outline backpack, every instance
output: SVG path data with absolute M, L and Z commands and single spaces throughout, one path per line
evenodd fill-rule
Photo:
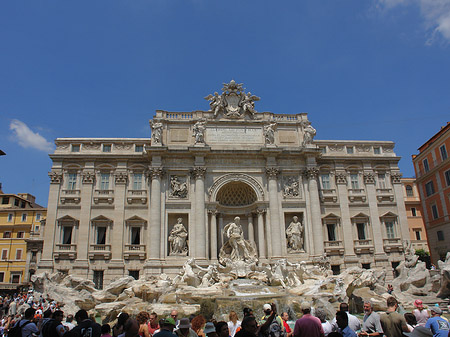
M 8 337 L 22 337 L 22 328 L 26 325 L 32 322 L 30 321 L 28 321 L 21 325 L 20 324 L 20 320 L 18 323 L 14 325 L 11 329 L 9 329 L 8 333 Z
M 61 323 L 55 320 L 56 319 L 51 319 L 47 321 L 46 321 L 42 327 L 42 336 L 45 337 L 58 337 L 58 334 L 56 330 L 56 327 L 61 324 Z
M 286 332 L 280 324 L 277 319 L 280 316 L 275 316 L 268 329 L 266 329 L 263 333 L 263 337 L 286 337 Z

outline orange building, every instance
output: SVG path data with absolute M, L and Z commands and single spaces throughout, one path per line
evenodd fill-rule
M 420 147 L 418 155 L 413 155 L 413 162 L 416 175 L 416 181 L 419 191 L 423 209 L 423 216 L 427 233 L 432 263 L 436 263 L 438 259 L 445 259 L 446 253 L 450 251 L 450 219 L 449 215 L 450 205 L 450 161 L 449 157 L 450 145 L 450 122 L 445 126 L 431 138 Z
M 426 231 L 423 219 L 423 214 L 421 202 L 418 191 L 417 186 L 415 182 L 415 178 L 402 178 L 403 190 L 409 229 L 411 242 L 413 250 L 422 249 L 427 252 L 429 252 L 427 237 Z

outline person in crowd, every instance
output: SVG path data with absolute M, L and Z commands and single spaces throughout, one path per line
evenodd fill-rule
M 291 328 L 287 322 L 289 319 L 289 314 L 287 312 L 283 312 L 281 316 L 286 333 L 286 337 L 291 337 L 293 334 L 293 332 Z
M 175 327 L 178 328 L 179 323 L 178 316 L 178 311 L 176 310 L 172 310 L 170 316 L 170 317 L 174 319 L 175 323 Z
M 147 312 L 143 311 L 140 311 L 136 317 L 137 322 L 138 320 L 139 326 L 139 332 L 138 332 L 141 337 L 150 337 L 148 322 L 149 318 L 149 314 Z
M 130 318 L 125 322 L 124 327 L 124 337 L 139 337 L 139 324 L 137 320 L 132 318 Z
M 349 313 L 349 307 L 347 303 L 343 302 L 341 302 L 339 307 L 339 311 L 343 311 L 347 313 L 348 319 L 348 325 L 351 330 L 355 331 L 355 332 L 360 330 L 361 328 L 361 323 L 359 319 L 355 316 Z M 336 318 L 333 318 L 331 324 L 333 328 L 333 331 L 338 331 L 339 329 L 338 325 L 337 324 Z
M 321 322 L 325 337 L 326 335 L 327 337 L 329 333 L 332 332 L 332 327 L 331 323 L 326 320 L 326 315 L 325 311 L 321 308 L 317 308 L 315 311 L 314 316 L 318 318 Z
M 415 315 L 417 322 L 417 324 L 421 326 L 425 326 L 430 316 L 427 310 L 424 308 L 422 300 L 418 299 L 416 299 L 414 303 L 414 305 L 416 308 L 413 312 L 414 316 Z
M 41 332 L 43 336 L 44 337 L 61 337 L 65 334 L 66 330 L 63 324 L 62 323 L 64 317 L 64 313 L 60 310 L 55 310 L 55 312 L 51 315 L 51 319 L 44 324 L 43 324 Z
M 362 328 L 358 336 L 382 336 L 383 332 L 380 320 L 380 316 L 374 311 L 372 302 L 368 301 L 365 301 L 363 306 L 364 310 L 364 315 Z
M 234 336 L 236 333 L 237 328 L 240 327 L 241 323 L 240 319 L 239 321 L 238 318 L 237 313 L 234 311 L 230 311 L 229 315 L 229 319 L 228 323 L 227 323 L 230 335 L 230 337 L 234 337 Z
M 188 318 L 181 318 L 179 324 L 178 329 L 177 329 L 173 332 L 179 337 L 197 337 L 197 334 L 191 328 L 191 324 Z
M 173 331 L 176 325 L 176 321 L 173 317 L 169 317 L 159 321 L 160 329 L 160 331 L 156 333 L 153 337 L 177 337 L 177 335 L 173 333 Z M 177 311 L 175 315 L 178 315 Z M 175 311 L 172 311 L 171 315 L 172 316 L 172 313 Z
M 311 315 L 311 307 L 310 303 L 305 301 L 301 303 L 301 309 L 303 313 L 302 317 L 296 321 L 294 328 L 294 337 L 323 337 L 324 333 L 321 322 L 318 318 Z
M 97 323 L 93 322 L 89 317 L 85 309 L 80 309 L 75 315 L 75 319 L 77 322 L 77 326 L 64 334 L 64 337 L 101 337 L 101 326 Z
M 241 330 L 236 333 L 235 337 L 257 337 L 258 327 L 255 317 L 251 315 L 248 315 L 243 318 L 241 325 Z
M 21 327 L 21 331 L 22 337 L 28 337 L 34 335 L 38 335 L 39 331 L 36 325 L 33 321 L 34 315 L 36 310 L 32 308 L 28 308 L 25 312 L 24 314 L 24 318 L 15 323 L 15 326 Z
M 203 333 L 208 337 L 218 337 L 218 335 L 216 331 L 216 328 L 213 322 L 206 322 L 205 327 L 204 325 Z
M 155 332 L 156 331 L 160 329 L 160 327 L 157 320 L 158 316 L 155 312 L 152 312 L 149 317 L 148 332 L 149 330 L 150 335 L 153 335 Z
M 415 315 L 412 313 L 406 312 L 408 313 L 404 313 L 404 317 L 407 324 L 408 329 L 409 331 L 407 332 L 412 332 L 417 325 L 417 321 Z
M 409 332 L 404 316 L 398 313 L 397 314 L 398 302 L 394 297 L 391 296 L 387 298 L 387 309 L 386 313 L 382 314 L 380 318 L 381 325 L 385 336 L 388 337 L 403 337 L 403 332 Z
M 431 329 L 432 332 L 434 337 L 445 337 L 449 336 L 450 326 L 447 320 L 446 320 L 441 317 L 442 313 L 442 309 L 440 307 L 434 306 L 430 309 L 431 314 L 431 318 L 429 318 L 425 326 L 425 328 Z
M 66 316 L 66 320 L 63 324 L 69 332 L 71 330 L 75 327 L 75 324 L 73 324 L 74 316 L 71 314 L 70 314 Z
M 218 321 L 215 326 L 218 337 L 231 337 L 230 332 L 228 326 L 229 323 L 228 323 L 224 321 Z
M 123 334 L 124 330 L 123 330 L 125 322 L 129 319 L 129 314 L 125 312 L 121 312 L 118 316 L 117 319 L 117 323 L 114 325 L 113 330 L 113 337 L 117 337 L 122 334 Z
M 205 333 L 203 331 L 204 326 L 205 328 L 206 321 L 205 317 L 202 316 L 204 315 L 198 315 L 193 318 L 191 322 L 191 329 L 200 337 L 205 337 Z
M 261 322 L 262 323 L 264 324 L 271 315 L 272 313 L 272 305 L 270 304 L 264 304 L 263 307 L 264 316 L 262 317 Z M 279 329 L 282 333 L 285 330 L 282 318 L 278 315 L 275 315 L 275 320 L 277 324 L 278 322 Z
M 346 312 L 344 311 L 337 311 L 336 315 L 336 319 L 337 325 L 343 337 L 357 337 L 357 336 L 356 332 L 351 329 L 348 324 L 349 324 L 349 318 Z
M 109 324 L 103 324 L 101 327 L 101 337 L 112 337 L 111 334 L 111 328 Z
M 254 316 L 253 312 L 254 311 L 250 308 L 247 307 L 243 309 L 243 315 L 244 317 L 249 316 Z

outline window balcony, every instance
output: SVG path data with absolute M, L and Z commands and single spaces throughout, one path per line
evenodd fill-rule
M 383 239 L 383 244 L 385 252 L 389 253 L 390 252 L 396 251 L 401 252 L 403 251 L 403 246 L 402 242 L 400 238 L 392 238 L 388 239 Z
M 56 244 L 55 246 L 55 250 L 53 254 L 54 258 L 57 259 L 67 259 L 72 260 L 76 259 L 77 255 L 77 245 L 75 244 Z
M 137 244 L 126 244 L 123 256 L 124 254 L 124 259 L 137 259 L 144 260 L 146 257 L 146 247 L 145 245 Z
M 366 239 L 362 240 L 354 240 L 354 249 L 356 254 L 370 253 L 371 255 L 374 251 L 374 247 L 373 242 L 371 239 Z
M 94 195 L 93 199 L 95 204 L 101 203 L 105 203 L 112 204 L 114 200 L 114 190 L 101 190 L 98 189 L 94 191 Z
M 321 202 L 332 202 L 336 203 L 337 201 L 337 197 L 336 190 L 334 189 L 321 189 L 320 192 L 320 198 Z
M 127 201 L 129 204 L 136 203 L 146 204 L 147 202 L 147 190 L 128 190 L 127 195 Z
M 324 241 L 325 248 L 325 252 L 330 255 L 343 255 L 345 250 L 344 251 L 343 243 L 341 240 L 338 240 L 334 241 Z
M 377 199 L 379 202 L 386 201 L 390 201 L 390 202 L 394 201 L 394 196 L 393 192 L 391 188 L 377 188 L 376 191 L 377 195 Z
M 107 260 L 111 258 L 111 245 L 107 244 L 92 244 L 90 245 L 89 254 L 89 259 L 103 259 Z
M 60 198 L 60 202 L 61 204 L 72 203 L 78 204 L 80 201 L 80 190 L 69 190 L 65 189 L 67 190 L 62 190 L 62 195 Z
M 365 190 L 360 188 L 356 188 L 358 189 L 349 189 L 348 192 L 348 197 L 350 202 L 361 201 L 361 202 L 365 202 L 366 201 L 366 197 Z

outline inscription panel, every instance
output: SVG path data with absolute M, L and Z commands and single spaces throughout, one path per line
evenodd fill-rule
M 224 128 L 218 127 L 207 127 L 206 132 L 206 143 L 217 143 L 240 144 L 244 143 L 251 144 L 261 144 L 263 141 L 263 134 L 261 128 L 243 127 L 228 127 Z

